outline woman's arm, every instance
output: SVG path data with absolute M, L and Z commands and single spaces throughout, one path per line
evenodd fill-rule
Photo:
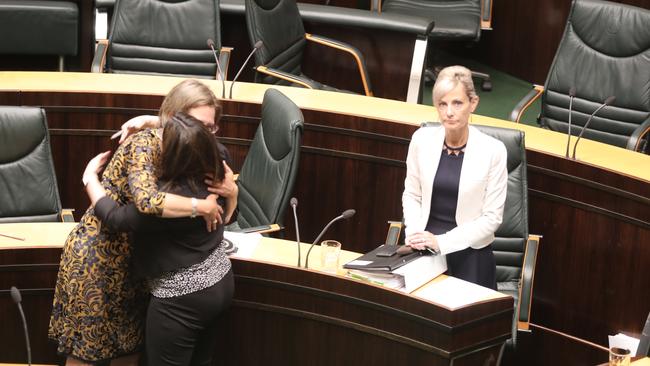
M 153 136 L 146 134 L 136 134 L 130 141 L 126 159 L 128 184 L 133 198 L 133 202 L 139 211 L 146 214 L 152 214 L 164 217 L 182 217 L 198 215 L 203 216 L 209 231 L 213 229 L 222 222 L 221 217 L 222 209 L 213 198 L 199 199 L 192 199 L 172 194 L 168 194 L 158 191 L 157 180 L 155 173 L 155 163 L 158 158 L 158 140 Z
M 225 176 L 223 181 L 219 182 L 209 178 L 204 181 L 208 186 L 208 191 L 226 199 L 226 209 L 224 217 L 224 223 L 230 223 L 233 215 L 237 207 L 238 201 L 238 187 L 234 179 L 234 175 L 232 170 L 224 159 L 223 164 L 225 172 Z
M 149 128 L 160 128 L 160 121 L 158 116 L 150 115 L 142 115 L 130 119 L 121 126 L 121 136 L 119 142 L 119 144 L 123 143 L 128 137 L 144 129 Z
M 418 140 L 415 134 L 409 146 L 406 162 L 407 167 L 402 200 L 404 221 L 406 228 L 406 234 L 407 236 L 416 232 L 424 229 L 421 223 L 422 209 L 422 187 L 418 149 Z

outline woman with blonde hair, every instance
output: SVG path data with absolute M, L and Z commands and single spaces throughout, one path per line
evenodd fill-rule
M 494 240 L 494 235 L 502 220 L 507 188 L 507 156 L 504 144 L 469 125 L 470 116 L 476 109 L 479 99 L 475 91 L 470 70 L 461 66 L 450 66 L 440 72 L 433 88 L 433 101 L 441 123 L 441 127 L 424 127 L 415 132 L 410 143 L 407 161 L 407 172 L 402 200 L 406 231 L 406 244 L 419 250 L 428 248 L 445 256 L 448 269 L 448 274 L 496 290 L 496 266 L 491 244 Z

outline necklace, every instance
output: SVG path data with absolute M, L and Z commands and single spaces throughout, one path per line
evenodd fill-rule
M 461 151 L 466 148 L 466 143 L 461 146 L 457 147 L 450 147 L 445 141 L 444 144 L 444 148 L 446 148 L 448 150 L 458 152 L 456 151 Z

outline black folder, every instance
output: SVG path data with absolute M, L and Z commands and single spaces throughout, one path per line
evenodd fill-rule
M 417 251 L 401 256 L 397 254 L 388 257 L 382 256 L 378 256 L 377 253 L 385 252 L 393 246 L 384 244 L 354 260 L 343 265 L 343 268 L 369 271 L 386 272 L 391 272 L 418 258 L 425 255 L 431 255 L 426 251 Z M 357 261 L 367 261 L 367 264 L 362 264 L 354 263 Z

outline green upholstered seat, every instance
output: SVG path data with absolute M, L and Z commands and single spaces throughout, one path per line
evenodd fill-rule
M 62 209 L 50 147 L 50 142 L 45 113 L 42 108 L 0 106 L 0 223 L 19 222 L 60 222 Z
M 241 169 L 237 182 L 239 190 L 238 205 L 239 212 L 237 222 L 241 229 L 274 224 L 282 225 L 285 211 L 292 193 L 298 170 L 303 127 L 303 115 L 299 108 L 288 98 L 280 92 L 274 89 L 268 89 L 265 93 L 262 105 L 261 121 Z

